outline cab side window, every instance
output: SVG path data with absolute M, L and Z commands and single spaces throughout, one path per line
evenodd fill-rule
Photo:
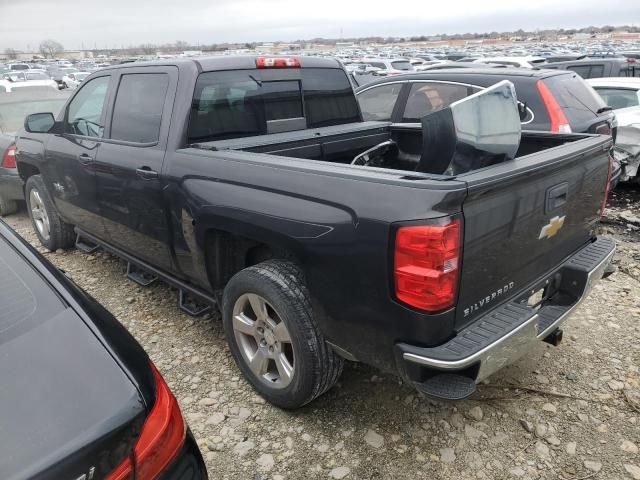
M 98 138 L 102 138 L 104 134 L 104 114 L 110 77 L 105 76 L 96 78 L 86 83 L 70 103 L 67 112 L 67 119 L 65 123 L 65 132 L 71 134 Z
M 397 99 L 404 83 L 402 83 L 377 86 L 365 91 L 358 95 L 358 98 L 364 121 L 386 121 L 390 120 Z
M 122 75 L 116 97 L 111 124 L 110 139 L 138 143 L 152 143 L 158 141 L 162 117 L 162 111 L 165 103 L 169 80 L 169 75 L 165 73 L 144 73 Z

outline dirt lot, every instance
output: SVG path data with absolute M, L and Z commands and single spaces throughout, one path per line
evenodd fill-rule
M 202 450 L 212 479 L 300 479 L 305 478 L 362 479 L 500 479 L 504 478 L 543 479 L 640 479 L 640 190 L 627 188 L 613 194 L 603 231 L 619 240 L 618 273 L 600 283 L 565 328 L 565 341 L 559 348 L 540 343 L 524 360 L 492 377 L 470 401 L 454 404 L 433 403 L 423 399 L 397 379 L 362 365 L 348 364 L 340 383 L 324 396 L 298 412 L 285 412 L 264 403 L 243 380 L 229 353 L 217 314 L 195 319 L 182 314 L 176 306 L 176 292 L 161 284 L 144 289 L 125 279 L 125 263 L 105 253 L 85 254 L 75 251 L 46 254 L 48 258 L 109 309 L 145 347 L 173 389 Z M 25 213 L 4 219 L 33 244 L 37 242 Z

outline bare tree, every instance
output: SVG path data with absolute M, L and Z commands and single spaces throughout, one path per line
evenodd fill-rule
M 16 60 L 18 55 L 16 50 L 12 48 L 6 48 L 5 50 L 5 54 L 9 60 Z
M 152 55 L 156 53 L 157 51 L 157 47 L 153 44 L 144 44 L 140 45 L 139 50 L 141 50 L 144 55 Z
M 190 46 L 190 44 L 188 42 L 180 40 L 177 40 L 174 45 L 176 50 L 185 50 L 189 48 Z
M 62 44 L 52 39 L 48 39 L 40 43 L 39 48 L 40 52 L 46 57 L 54 58 L 58 54 L 64 51 L 64 48 Z

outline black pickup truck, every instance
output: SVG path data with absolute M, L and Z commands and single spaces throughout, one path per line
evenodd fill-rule
M 231 352 L 248 381 L 269 401 L 284 408 L 297 408 L 325 392 L 339 379 L 344 359 L 360 361 L 400 375 L 425 394 L 446 399 L 462 399 L 474 392 L 476 383 L 521 356 L 536 339 L 558 344 L 562 333 L 559 327 L 603 274 L 615 250 L 614 241 L 594 235 L 607 194 L 611 137 L 585 134 L 521 133 L 513 94 L 513 110 L 474 111 L 461 120 L 453 120 L 454 107 L 463 110 L 486 93 L 475 94 L 415 126 L 364 121 L 346 74 L 337 61 L 319 58 L 246 56 L 172 60 L 158 63 L 121 65 L 94 73 L 80 86 L 57 119 L 50 114 L 31 114 L 17 140 L 16 158 L 34 228 L 42 244 L 51 250 L 76 246 L 86 250 L 99 246 L 127 260 L 131 279 L 144 284 L 159 278 L 179 289 L 181 306 L 194 315 L 214 302 L 220 306 Z M 496 134 L 498 151 L 517 135 L 516 149 L 499 161 L 491 153 L 472 147 L 478 125 Z M 496 101 L 513 93 L 513 86 L 492 92 Z M 452 168 L 454 156 L 466 167 Z M 515 126 L 502 121 L 516 114 Z

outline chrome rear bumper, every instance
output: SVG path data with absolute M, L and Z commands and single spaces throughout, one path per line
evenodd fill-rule
M 535 342 L 543 339 L 560 327 L 583 301 L 595 283 L 601 279 L 615 252 L 615 242 L 607 238 L 598 238 L 571 257 L 546 278 L 560 279 L 557 295 L 546 300 L 539 308 L 535 309 L 527 305 L 528 293 L 500 306 L 474 322 L 445 344 L 431 348 L 422 348 L 404 344 L 398 344 L 404 361 L 426 367 L 433 370 L 448 373 L 464 372 L 466 376 L 472 370 L 476 384 L 505 366 L 511 364 L 524 355 Z

